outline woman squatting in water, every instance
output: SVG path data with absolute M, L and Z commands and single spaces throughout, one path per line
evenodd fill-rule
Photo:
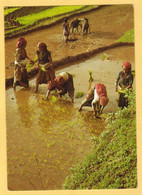
M 81 111 L 83 106 L 92 106 L 94 110 L 95 116 L 96 117 L 98 117 L 102 112 L 105 106 L 108 104 L 109 100 L 107 96 L 107 93 L 105 85 L 100 83 L 95 84 L 93 87 L 92 86 L 88 92 L 86 97 L 81 104 L 80 108 L 79 106 L 79 111 Z
M 55 78 L 53 82 L 49 81 L 47 84 L 47 92 L 46 97 L 48 100 L 49 95 L 52 90 L 57 89 L 61 92 L 59 92 L 60 97 L 62 97 L 63 94 L 64 96 L 67 92 L 70 98 L 71 98 L 71 102 L 75 101 L 74 100 L 74 86 L 73 79 L 72 75 L 66 72 L 63 72 L 61 73 Z

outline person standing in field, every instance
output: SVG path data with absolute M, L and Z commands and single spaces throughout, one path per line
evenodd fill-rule
M 20 37 L 17 42 L 16 46 L 15 57 L 15 63 L 14 74 L 14 78 L 13 87 L 15 91 L 17 85 L 24 87 L 29 87 L 29 83 L 28 78 L 26 66 L 27 62 L 27 59 L 30 60 L 30 63 L 34 63 L 33 62 L 27 55 L 27 53 L 25 47 L 26 49 L 27 41 L 24 39 L 26 38 Z
M 131 64 L 129 62 L 125 62 L 122 67 L 123 69 L 124 70 L 120 71 L 116 80 L 115 85 L 116 93 L 117 91 L 119 96 L 118 101 L 118 107 L 121 107 L 123 110 L 123 108 L 128 106 L 128 97 L 126 97 L 126 95 L 128 92 L 128 90 L 132 88 L 133 80 L 133 75 L 131 71 Z
M 92 106 L 94 110 L 95 116 L 95 117 L 99 117 L 100 114 L 102 114 L 102 112 L 105 106 L 108 104 L 109 100 L 107 96 L 107 93 L 105 85 L 100 83 L 95 84 L 93 87 L 92 86 L 89 90 L 86 97 L 81 104 L 81 106 L 80 106 L 78 111 L 81 111 L 83 106 Z
M 38 50 L 37 51 L 37 58 L 39 71 L 36 79 L 36 88 L 35 92 L 38 92 L 38 88 L 39 84 L 41 84 L 45 83 L 45 84 L 49 81 L 51 80 L 51 82 L 54 81 L 55 76 L 55 72 L 52 64 L 52 59 L 50 51 L 47 50 L 47 47 L 45 43 L 43 43 L 39 42 L 37 45 Z
M 69 35 L 69 26 L 67 18 L 65 18 L 63 24 L 62 23 L 63 30 L 63 34 L 65 42 L 67 43 Z

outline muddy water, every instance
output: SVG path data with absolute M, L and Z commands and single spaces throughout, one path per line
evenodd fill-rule
M 73 166 L 82 159 L 87 153 L 91 151 L 92 144 L 90 139 L 93 134 L 99 135 L 104 128 L 104 121 L 100 124 L 96 121 L 92 122 L 93 118 L 92 114 L 88 114 L 87 119 L 85 114 L 80 114 L 75 110 L 73 105 L 68 101 L 59 101 L 55 96 L 50 101 L 46 101 L 43 97 L 36 95 L 32 95 L 30 91 L 20 90 L 13 94 L 11 88 L 7 94 L 7 118 L 8 162 L 8 180 L 10 190 L 30 190 L 34 189 L 38 190 L 47 189 L 47 190 L 60 189 L 65 178 L 69 173 L 69 168 Z
M 55 95 L 53 91 L 48 100 L 45 99 L 46 85 L 40 85 L 38 94 L 34 94 L 35 86 L 35 79 L 31 80 L 29 89 L 25 89 L 18 87 L 14 93 L 13 89 L 8 89 L 6 92 L 6 108 L 7 130 L 7 144 L 8 176 L 8 186 L 9 190 L 49 190 L 62 189 L 62 184 L 67 175 L 71 172 L 69 169 L 79 162 L 91 151 L 93 145 L 91 137 L 95 135 L 98 136 L 105 128 L 106 124 L 103 117 L 107 113 L 116 111 L 116 98 L 117 96 L 114 90 L 114 85 L 115 79 L 122 66 L 123 61 L 118 60 L 112 61 L 106 60 L 102 60 L 101 55 L 97 56 L 84 62 L 65 67 L 61 70 L 56 70 L 56 74 L 62 71 L 66 71 L 74 75 L 75 94 L 78 92 L 84 92 L 84 97 L 80 98 L 75 98 L 75 102 L 71 103 L 68 97 L 60 98 Z M 101 119 L 94 119 L 93 116 L 92 108 L 84 107 L 82 112 L 78 113 L 77 109 L 87 93 L 88 87 L 89 86 L 88 81 L 89 75 L 88 71 L 92 71 L 94 80 L 94 83 L 100 82 L 105 83 L 108 93 L 109 103 L 105 109 Z

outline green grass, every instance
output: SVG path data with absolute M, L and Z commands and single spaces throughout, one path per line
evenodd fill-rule
M 52 7 L 40 12 L 32 14 L 28 14 L 27 12 L 28 15 L 21 17 L 17 17 L 16 20 L 23 26 L 18 27 L 15 29 L 10 29 L 6 27 L 5 30 L 5 36 L 11 36 L 15 34 L 17 34 L 23 31 L 25 31 L 29 29 L 33 29 L 37 27 L 44 26 L 52 23 L 66 16 L 67 17 L 72 13 L 73 13 L 87 10 L 98 7 L 96 5 L 90 6 L 87 5 L 83 6 L 60 6 Z
M 85 7 L 87 6 L 58 6 L 60 7 L 55 7 L 45 10 L 41 12 L 25 16 L 18 18 L 17 19 L 21 25 L 30 25 L 38 21 L 39 20 L 41 20 L 45 18 L 50 18 L 55 17 L 62 14 L 70 13 L 70 12 L 79 10 L 84 8 Z
M 9 14 L 10 13 L 14 12 L 16 10 L 21 9 L 19 8 L 13 7 L 15 8 L 10 8 L 4 9 L 4 14 L 5 16 Z
M 121 38 L 116 41 L 117 42 L 134 42 L 134 29 L 130 29 L 132 30 L 127 31 Z
M 80 189 L 129 189 L 137 187 L 137 163 L 136 140 L 136 111 L 135 92 L 131 92 L 129 96 L 129 107 L 122 110 L 118 110 L 115 114 L 110 114 L 108 117 L 108 125 L 106 130 L 98 137 L 93 137 L 91 138 L 94 142 L 95 147 L 92 153 L 86 156 L 84 160 L 73 168 L 71 168 L 71 174 L 66 179 L 63 186 L 63 189 L 69 189 L 73 190 Z

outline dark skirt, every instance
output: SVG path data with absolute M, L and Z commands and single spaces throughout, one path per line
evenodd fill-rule
M 45 84 L 49 81 L 51 80 L 52 82 L 55 78 L 55 72 L 53 67 L 49 67 L 51 68 L 47 68 L 49 69 L 45 72 L 40 69 L 39 70 L 36 80 L 36 84 L 38 85 L 39 84 Z
M 21 71 L 21 82 L 27 85 L 28 87 L 29 85 L 28 76 L 27 69 L 26 68 L 22 68 Z
M 68 93 L 68 94 L 70 98 L 74 98 L 74 89 L 75 91 L 74 86 L 73 79 L 72 75 L 68 73 L 69 78 L 68 78 L 67 82 L 65 82 L 63 86 L 64 90 L 64 91 L 60 93 L 60 95 L 64 95 L 64 94 Z
M 118 106 L 118 107 L 125 108 L 123 107 L 128 107 L 128 98 L 124 96 L 126 95 L 123 93 L 119 93 Z

